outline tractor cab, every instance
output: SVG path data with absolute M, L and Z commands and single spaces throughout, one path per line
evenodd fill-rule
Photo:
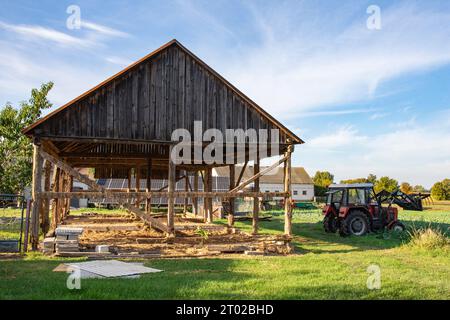
M 397 209 L 390 206 L 386 207 L 382 207 L 380 199 L 374 191 L 372 183 L 358 183 L 356 184 L 333 184 L 328 187 L 326 205 L 323 210 L 324 216 L 324 228 L 326 232 L 334 232 L 339 231 L 342 236 L 353 235 L 363 235 L 369 232 L 381 229 L 385 227 L 400 229 L 404 229 L 404 227 L 397 219 Z

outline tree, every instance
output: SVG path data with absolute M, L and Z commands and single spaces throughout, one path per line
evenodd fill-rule
M 366 180 L 367 180 L 368 183 L 371 183 L 375 185 L 377 181 L 377 179 L 376 175 L 373 174 L 369 174 Z
M 367 182 L 366 178 L 355 178 L 357 179 L 353 179 L 341 180 L 340 183 L 345 184 L 361 183 L 365 183 Z
M 330 172 L 326 171 L 317 171 L 315 175 L 312 179 L 314 183 L 315 193 L 318 196 L 324 196 L 328 186 L 333 183 L 334 177 Z
M 443 181 L 435 183 L 432 188 L 431 191 L 431 195 L 434 200 L 450 200 L 450 179 L 444 179 Z
M 376 176 L 372 174 L 369 174 L 367 178 L 359 178 L 353 179 L 341 180 L 341 183 L 345 184 L 360 183 L 370 183 L 375 184 L 376 182 Z
M 413 187 L 413 191 L 417 193 L 422 193 L 426 192 L 426 189 L 421 185 L 417 185 Z
M 400 190 L 404 193 L 409 194 L 413 192 L 413 189 L 411 185 L 407 182 L 402 182 L 400 186 Z
M 394 179 L 392 179 L 386 176 L 382 177 L 376 182 L 374 188 L 377 193 L 383 190 L 385 190 L 389 192 L 392 192 L 398 189 L 399 188 L 398 183 L 398 181 Z
M 0 193 L 21 193 L 25 187 L 31 183 L 32 167 L 32 146 L 31 142 L 26 136 L 22 134 L 22 130 L 40 118 L 43 110 L 50 108 L 52 105 L 47 98 L 48 92 L 53 88 L 53 83 L 49 82 L 41 85 L 41 89 L 32 89 L 31 93 L 31 97 L 28 101 L 20 103 L 20 107 L 16 109 L 9 102 L 0 111 Z

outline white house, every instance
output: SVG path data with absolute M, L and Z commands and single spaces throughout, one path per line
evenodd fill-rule
M 312 180 L 303 167 L 292 167 L 291 176 L 292 197 L 294 201 L 312 201 L 314 197 L 314 185 Z M 260 177 L 260 192 L 282 192 L 284 189 L 283 175 L 284 176 L 282 167 L 278 167 L 267 173 L 267 174 Z M 214 168 L 213 171 L 213 176 L 225 177 L 229 177 L 229 166 Z M 242 177 L 241 182 L 253 176 L 253 166 L 247 166 Z M 237 166 L 235 171 L 236 177 L 236 182 L 243 167 Z M 261 167 L 261 172 L 265 167 Z M 251 188 L 254 185 L 250 185 Z

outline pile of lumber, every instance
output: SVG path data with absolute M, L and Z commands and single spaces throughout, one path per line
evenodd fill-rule
M 65 227 L 58 227 L 55 231 L 55 237 L 45 238 L 43 242 L 43 250 L 44 254 L 53 254 L 56 252 L 57 254 L 71 252 L 79 252 L 79 236 L 82 234 L 83 230 L 82 228 Z

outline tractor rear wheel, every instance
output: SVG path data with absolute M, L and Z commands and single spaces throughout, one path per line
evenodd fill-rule
M 370 229 L 370 223 L 368 218 L 366 214 L 361 211 L 356 210 L 350 212 L 345 219 L 344 218 L 341 222 L 339 231 L 341 236 L 348 236 L 352 235 L 359 236 L 365 235 Z
M 338 229 L 338 221 L 337 217 L 333 214 L 328 214 L 328 215 L 324 217 L 323 224 L 325 232 L 330 233 L 335 233 Z

